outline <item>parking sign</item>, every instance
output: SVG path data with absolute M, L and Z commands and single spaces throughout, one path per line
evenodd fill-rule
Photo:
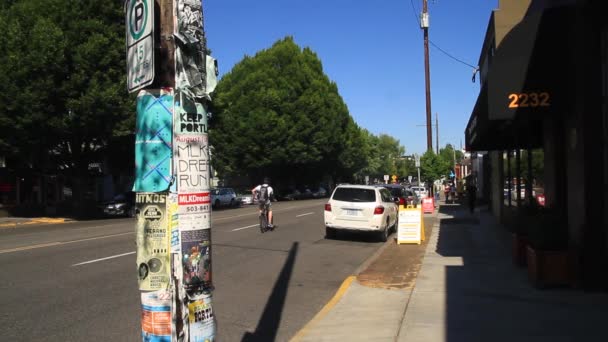
M 154 0 L 128 0 L 125 4 L 126 21 L 127 61 L 127 86 L 129 92 L 135 92 L 152 83 L 154 79 L 154 41 L 153 37 L 154 27 Z

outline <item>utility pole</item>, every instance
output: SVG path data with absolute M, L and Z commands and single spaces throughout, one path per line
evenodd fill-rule
M 127 47 L 127 86 L 129 93 L 137 92 L 135 159 L 135 179 L 133 189 L 136 193 L 137 220 L 136 225 L 137 263 L 138 282 L 141 298 L 141 336 L 144 341 L 212 341 L 216 339 L 216 322 L 212 304 L 211 249 L 210 160 L 206 109 L 216 82 L 217 70 L 214 60 L 207 53 L 203 22 L 203 4 L 201 0 L 125 0 Z
M 425 75 L 426 108 L 427 139 L 427 150 L 432 150 L 432 130 L 431 103 L 430 80 L 429 50 L 429 45 L 428 30 L 429 26 L 428 5 L 427 0 L 423 0 L 423 5 L 420 23 L 422 30 L 423 28 L 424 42 Z
M 436 131 L 436 153 L 438 156 L 439 152 L 439 128 L 438 113 L 436 113 L 436 125 L 435 123 Z

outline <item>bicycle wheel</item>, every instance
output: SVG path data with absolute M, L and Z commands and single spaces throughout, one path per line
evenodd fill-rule
M 268 225 L 267 221 L 267 217 L 264 211 L 260 216 L 259 218 L 260 220 L 260 229 L 261 233 L 264 233 L 267 229 L 267 225 Z

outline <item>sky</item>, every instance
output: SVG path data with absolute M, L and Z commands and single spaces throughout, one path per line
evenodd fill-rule
M 399 140 L 407 154 L 426 152 L 426 113 L 423 36 L 417 20 L 422 7 L 422 0 L 376 0 L 372 1 L 352 0 L 203 0 L 205 28 L 208 46 L 219 63 L 220 77 L 246 56 L 252 56 L 286 36 L 292 36 L 299 47 L 310 47 L 321 60 L 325 74 L 337 84 L 340 94 L 357 124 L 376 135 L 387 134 Z M 497 8 L 498 0 L 429 0 L 428 7 L 430 20 L 429 37 L 434 44 L 469 66 L 457 61 L 430 45 L 431 107 L 434 125 L 436 112 L 439 117 L 439 143 L 441 148 L 449 143 L 459 148 L 464 145 L 464 131 L 479 92 L 479 81 L 472 82 L 473 66 L 477 66 L 481 48 L 492 9 Z M 435 147 L 435 127 L 433 127 L 433 147 Z

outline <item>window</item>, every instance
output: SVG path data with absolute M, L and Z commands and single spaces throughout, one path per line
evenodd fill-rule
M 333 200 L 341 201 L 354 202 L 375 202 L 376 200 L 375 191 L 372 189 L 352 188 L 342 187 L 338 187 L 335 192 L 333 196 Z

